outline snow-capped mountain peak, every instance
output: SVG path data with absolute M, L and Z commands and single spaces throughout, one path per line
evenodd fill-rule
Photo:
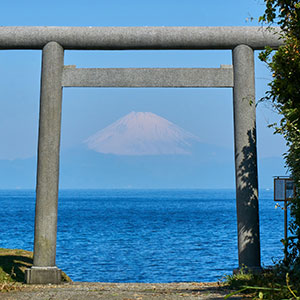
M 151 112 L 132 112 L 91 136 L 85 141 L 89 149 L 102 153 L 107 153 L 118 155 L 153 155 L 176 154 L 190 154 L 192 143 L 200 141 L 198 137 L 188 132 L 171 122 Z

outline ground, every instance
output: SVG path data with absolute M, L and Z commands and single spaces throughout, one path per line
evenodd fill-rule
M 51 300 L 92 300 L 96 299 L 133 300 L 162 300 L 195 299 L 223 299 L 230 291 L 224 288 L 220 287 L 215 283 L 169 283 L 165 284 L 123 283 L 92 283 L 74 282 L 60 285 L 25 285 L 15 286 L 16 290 L 14 291 L 0 293 L 0 299 L 3 300 Z M 242 299 L 242 297 L 236 296 L 235 299 Z
M 157 300 L 198 299 L 222 299 L 231 291 L 219 283 L 201 283 L 195 282 L 185 283 L 123 283 L 98 283 L 72 282 L 66 274 L 63 274 L 64 279 L 64 283 L 59 285 L 28 285 L 24 284 L 24 270 L 32 265 L 32 252 L 16 249 L 6 249 L 0 248 L 0 300 L 85 300 L 103 299 L 126 300 L 147 300 L 153 299 Z M 236 295 L 235 299 L 243 299 Z

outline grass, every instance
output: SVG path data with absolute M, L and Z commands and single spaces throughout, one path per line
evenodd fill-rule
M 29 251 L 18 249 L 8 249 L 0 248 L 0 292 L 11 290 L 19 289 L 21 283 L 24 283 L 25 277 L 25 270 L 31 267 L 33 263 L 33 253 Z M 73 281 L 62 271 L 62 278 L 63 282 L 68 282 Z
M 299 293 L 300 285 L 300 281 L 298 276 L 293 276 L 290 278 L 289 274 L 284 272 L 278 268 L 274 267 L 263 271 L 262 273 L 256 274 L 242 270 L 240 273 L 233 275 L 227 275 L 225 279 L 225 284 L 227 284 L 229 288 L 236 290 L 236 292 L 231 293 L 225 297 L 225 299 L 237 293 L 245 293 L 250 296 L 254 299 L 289 299 L 289 300 L 293 299 L 300 300 Z

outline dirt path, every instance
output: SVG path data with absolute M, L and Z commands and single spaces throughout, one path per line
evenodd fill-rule
M 220 287 L 215 283 L 176 283 L 160 284 L 122 283 L 90 283 L 74 282 L 60 285 L 17 285 L 15 291 L 4 292 L 0 293 L 0 299 L 5 300 L 78 300 L 110 299 L 119 300 L 148 300 L 148 299 L 162 300 L 193 299 L 223 299 L 225 295 L 230 292 L 224 288 Z M 240 297 L 235 297 L 235 299 L 243 299 Z

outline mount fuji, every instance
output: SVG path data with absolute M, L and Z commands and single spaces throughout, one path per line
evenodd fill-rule
M 199 137 L 195 136 L 169 121 L 157 115 L 150 112 L 131 112 L 107 127 L 99 131 L 90 137 L 85 142 L 90 149 L 100 153 L 120 155 L 159 155 L 182 154 L 191 154 L 193 144 L 200 142 Z

